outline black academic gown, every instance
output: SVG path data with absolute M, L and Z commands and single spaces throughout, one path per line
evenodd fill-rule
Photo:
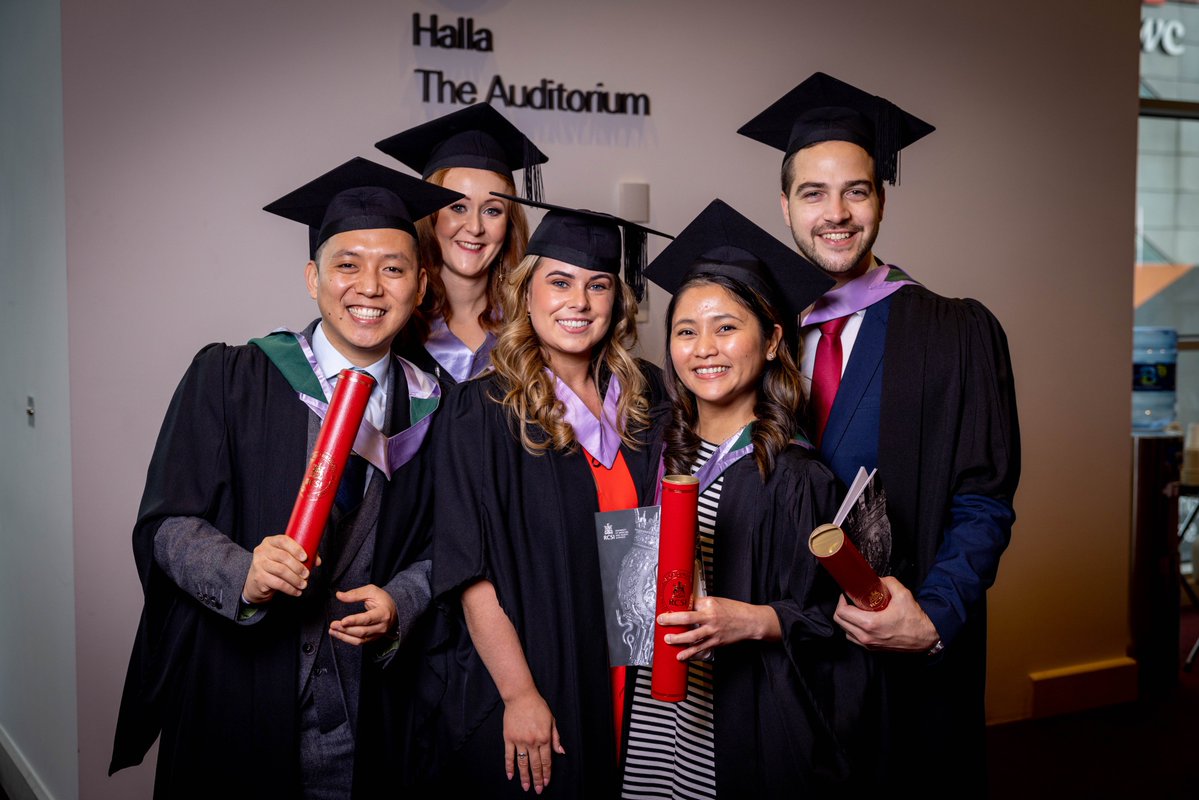
M 529 455 L 515 436 L 511 415 L 490 397 L 500 396 L 501 379 L 493 374 L 458 385 L 450 395 L 434 432 L 436 496 L 433 591 L 441 612 L 417 693 L 419 704 L 407 764 L 408 777 L 423 773 L 433 788 L 471 793 L 478 797 L 527 797 L 518 780 L 508 781 L 504 772 L 503 703 L 467 632 L 460 608 L 460 591 L 482 578 L 493 582 L 499 602 L 514 626 L 537 687 L 554 715 L 565 755 L 554 755 L 551 783 L 541 797 L 613 797 L 618 792 L 610 682 L 594 515 L 599 510 L 595 483 L 583 452 Z M 621 448 L 643 505 L 652 505 L 660 450 Z M 651 396 L 660 396 L 660 378 L 652 374 Z
M 997 320 L 977 301 L 943 298 L 917 285 L 894 294 L 886 335 L 879 441 L 879 474 L 885 478 L 897 577 L 914 590 L 921 585 L 933 564 L 944 537 L 953 495 L 979 495 L 1011 504 L 1020 474 L 1020 446 L 1013 379 L 1006 338 Z M 968 612 L 968 620 L 952 644 L 932 659 L 923 655 L 886 655 L 894 710 L 895 774 L 900 783 L 939 795 L 985 791 L 985 726 L 986 608 L 984 595 Z
M 763 482 L 752 454 L 739 460 L 725 471 L 715 528 L 711 594 L 757 605 L 771 605 L 779 616 L 783 638 L 779 643 L 742 642 L 717 649 L 713 666 L 714 743 L 718 797 L 780 797 L 847 789 L 865 777 L 866 767 L 852 745 L 864 728 L 877 731 L 881 714 L 878 679 L 867 654 L 849 645 L 831 620 L 839 590 L 808 550 L 807 534 L 834 516 L 837 506 L 836 478 L 811 452 L 793 444 L 780 453 L 770 478 Z
M 133 537 L 134 555 L 146 599 L 122 696 L 110 772 L 139 763 L 161 733 L 155 797 L 291 797 L 299 795 L 298 670 L 301 599 L 276 595 L 262 621 L 244 626 L 219 616 L 173 582 L 154 562 L 153 540 L 165 517 L 200 516 L 249 551 L 268 535 L 284 532 L 307 464 L 308 409 L 259 347 L 213 344 L 200 351 L 175 392 L 155 448 Z M 403 567 L 427 555 L 428 531 L 421 519 L 422 466 L 419 457 L 394 475 L 383 498 L 372 570 L 372 581 L 382 586 Z M 401 369 L 393 369 L 392 432 L 408 427 L 408 389 Z M 376 645 L 369 645 L 363 663 L 371 664 Z M 366 675 L 361 698 L 369 698 Z

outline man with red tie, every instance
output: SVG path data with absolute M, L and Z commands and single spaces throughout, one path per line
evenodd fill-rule
M 1020 459 L 1015 397 L 1006 338 L 997 320 L 978 301 L 942 298 L 872 253 L 885 208 L 884 181 L 895 184 L 900 150 L 933 131 L 933 127 L 889 102 L 818 72 L 741 128 L 740 133 L 784 151 L 781 208 L 801 253 L 838 283 L 802 317 L 803 373 L 812 378 L 809 429 L 824 459 L 847 486 L 859 468 L 878 469 L 875 479 L 885 490 L 892 537 L 888 562 L 878 566 L 893 597 L 886 610 L 870 613 L 841 600 L 835 618 L 851 641 L 878 652 L 888 685 L 890 767 L 887 782 L 939 795 L 981 796 L 985 791 L 984 705 L 986 625 L 985 592 L 995 580 L 999 559 L 1009 540 Z

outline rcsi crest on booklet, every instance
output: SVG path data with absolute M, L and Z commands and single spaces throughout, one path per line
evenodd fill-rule
M 653 652 L 660 511 L 659 505 L 639 508 L 596 513 L 596 531 L 602 583 L 610 666 L 650 666 Z

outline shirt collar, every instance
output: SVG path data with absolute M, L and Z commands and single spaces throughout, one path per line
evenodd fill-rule
M 331 384 L 342 370 L 358 368 L 335 348 L 323 331 L 323 323 L 318 323 L 312 337 L 311 346 L 319 367 Z M 385 356 L 363 369 L 376 380 L 375 390 L 381 392 L 381 396 L 387 396 L 387 383 L 390 379 L 389 356 Z

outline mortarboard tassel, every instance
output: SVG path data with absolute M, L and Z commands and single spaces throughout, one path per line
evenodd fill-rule
M 540 166 L 539 164 L 534 164 L 524 169 L 525 187 L 524 191 L 525 199 L 531 200 L 537 202 L 543 202 L 543 190 Z
M 643 273 L 647 258 L 647 234 L 646 230 L 637 226 L 626 225 L 622 226 L 624 231 L 623 247 L 624 251 L 624 281 L 633 291 L 636 299 L 639 303 L 643 300 L 645 290 Z
M 524 164 L 525 199 L 539 202 L 543 202 L 543 189 L 540 165 L 537 161 L 532 142 L 526 138 L 524 142 L 524 149 L 525 153 Z
M 877 107 L 875 117 L 875 151 L 874 155 L 877 173 L 880 179 L 889 182 L 893 187 L 898 182 L 899 164 L 901 112 L 892 102 L 880 97 L 875 97 Z

